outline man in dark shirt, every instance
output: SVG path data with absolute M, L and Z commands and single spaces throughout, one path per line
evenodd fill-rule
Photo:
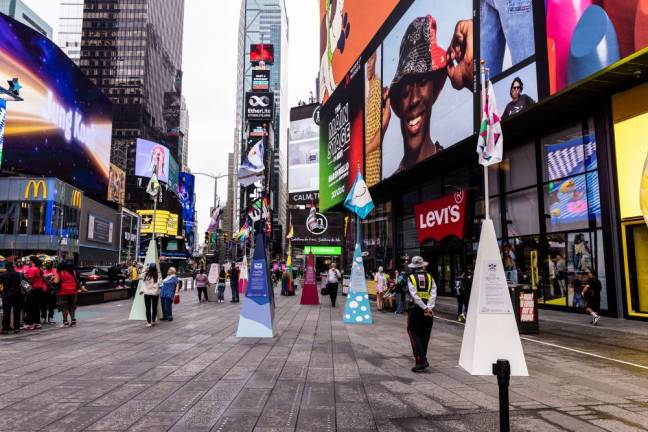
M 588 272 L 588 279 L 585 283 L 582 291 L 582 295 L 585 300 L 585 311 L 592 316 L 591 324 L 596 325 L 600 319 L 598 312 L 600 309 L 600 297 L 602 286 L 600 281 L 591 269 Z
M 527 95 L 522 94 L 523 88 L 523 81 L 518 77 L 514 77 L 510 90 L 511 101 L 507 104 L 501 119 L 505 120 L 509 117 L 522 111 L 535 103 L 533 99 Z
M 24 299 L 21 288 L 21 274 L 15 271 L 12 261 L 6 264 L 6 272 L 0 275 L 0 283 L 2 286 L 3 313 L 1 334 L 7 334 L 11 330 L 10 325 L 12 310 L 13 312 L 13 329 L 14 333 L 20 333 L 20 313 Z
M 238 267 L 233 263 L 230 272 L 230 285 L 232 297 L 231 303 L 232 302 L 236 303 L 239 302 L 238 284 L 239 276 L 239 272 Z

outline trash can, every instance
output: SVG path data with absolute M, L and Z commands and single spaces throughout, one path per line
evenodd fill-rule
M 518 328 L 520 334 L 539 334 L 538 309 L 538 303 L 537 290 L 533 290 L 530 285 L 520 284 L 509 284 L 509 287 Z

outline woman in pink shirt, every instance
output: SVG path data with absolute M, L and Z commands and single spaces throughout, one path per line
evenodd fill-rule
M 42 262 L 35 256 L 30 256 L 30 266 L 24 270 L 24 276 L 29 281 L 33 288 L 27 296 L 25 310 L 26 314 L 25 316 L 26 330 L 37 329 L 41 329 L 40 318 L 41 305 L 44 300 L 44 292 L 46 288 L 41 268 Z
M 79 290 L 79 286 L 74 272 L 66 262 L 63 261 L 58 265 L 57 270 L 59 275 L 60 285 L 58 296 L 60 306 L 63 316 L 63 322 L 61 327 L 75 327 L 77 322 L 76 321 L 75 314 L 77 302 L 77 294 Z M 80 289 L 83 292 L 88 291 L 83 288 Z M 70 321 L 68 324 L 68 315 L 70 317 Z
M 209 283 L 208 276 L 205 272 L 204 268 L 201 268 L 199 272 L 195 277 L 195 285 L 197 289 L 198 293 L 199 303 L 203 302 L 202 301 L 202 295 L 204 295 L 205 301 L 208 301 L 208 297 L 207 290 Z

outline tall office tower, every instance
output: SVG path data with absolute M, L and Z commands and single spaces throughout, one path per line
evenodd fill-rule
M 83 16 L 84 0 L 63 0 L 60 5 L 60 11 L 58 37 L 58 45 L 75 64 L 79 65 L 81 47 Z
M 272 186 L 271 195 L 271 208 L 273 212 L 273 232 L 285 230 L 286 224 L 286 215 L 287 195 L 281 191 L 286 182 L 287 151 L 286 150 L 288 138 L 287 131 L 289 120 L 289 107 L 282 107 L 282 101 L 287 101 L 288 39 L 288 19 L 284 0 L 242 0 L 239 30 L 237 69 L 237 100 L 234 153 L 238 161 L 246 154 L 246 128 L 244 114 L 245 91 L 250 91 L 252 84 L 252 66 L 250 62 L 250 45 L 259 43 L 272 44 L 274 48 L 274 64 L 270 67 L 270 91 L 274 91 L 275 103 L 274 136 L 269 140 L 275 144 L 270 150 L 276 155 L 270 161 L 272 168 L 270 181 Z M 241 193 L 239 206 L 244 206 L 247 198 Z M 234 218 L 242 211 L 237 207 Z
M 110 98 L 114 105 L 113 142 L 111 153 L 111 162 L 127 170 L 126 203 L 133 208 L 142 208 L 152 201 L 144 196 L 143 189 L 134 175 L 136 138 L 142 138 L 166 144 L 165 139 L 169 131 L 163 113 L 181 92 L 181 70 L 184 4 L 184 0 L 85 0 L 80 65 L 85 74 Z M 171 154 L 178 160 L 178 145 Z
M 50 39 L 53 37 L 53 31 L 52 27 L 21 0 L 0 0 L 0 12 L 32 28 Z
M 182 155 L 179 161 L 178 161 L 183 172 L 187 172 L 188 168 L 189 135 L 189 113 L 185 98 L 183 95 L 181 98 L 180 121 L 180 130 L 183 134 Z

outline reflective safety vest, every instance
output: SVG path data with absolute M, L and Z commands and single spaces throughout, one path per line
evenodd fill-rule
M 410 275 L 409 278 L 410 282 L 416 287 L 417 294 L 422 301 L 426 304 L 430 298 L 432 288 L 433 284 L 431 275 L 426 272 L 418 272 Z

